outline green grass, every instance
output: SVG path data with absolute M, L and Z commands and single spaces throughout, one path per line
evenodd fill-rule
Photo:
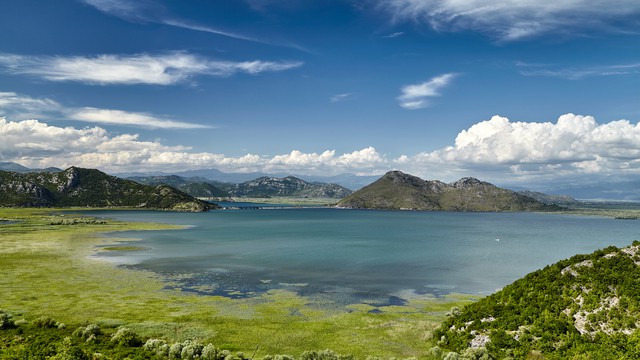
M 279 353 L 298 355 L 306 350 L 332 349 L 341 354 L 352 354 L 362 359 L 369 355 L 388 357 L 424 356 L 432 346 L 431 333 L 445 317 L 444 313 L 454 306 L 459 306 L 476 300 L 469 296 L 453 296 L 442 299 L 419 297 L 409 300 L 407 305 L 375 308 L 366 304 L 353 304 L 345 308 L 323 306 L 289 291 L 276 290 L 248 299 L 231 299 L 223 297 L 198 295 L 165 289 L 166 283 L 154 273 L 116 268 L 111 264 L 91 257 L 94 252 L 110 248 L 121 250 L 126 247 L 113 244 L 118 239 L 101 237 L 100 233 L 134 230 L 170 229 L 175 227 L 160 224 L 126 223 L 109 220 L 105 223 L 76 222 L 71 226 L 52 225 L 60 220 L 74 218 L 73 214 L 34 209 L 0 209 L 0 219 L 10 220 L 0 225 L 0 308 L 33 319 L 45 315 L 70 325 L 97 323 L 106 329 L 126 325 L 142 336 L 178 341 L 193 339 L 213 343 L 218 347 L 252 354 L 258 346 L 257 357 Z M 371 313 L 374 308 L 382 312 Z

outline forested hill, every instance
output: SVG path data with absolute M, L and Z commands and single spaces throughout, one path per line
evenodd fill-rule
M 167 186 L 149 186 L 111 176 L 97 170 L 72 167 L 62 171 L 50 173 L 23 173 L 0 171 L 0 206 L 11 207 L 130 207 L 185 211 L 205 211 L 215 207 L 214 205 L 201 201 L 171 187 Z
M 640 242 L 635 241 L 633 245 L 622 249 L 611 247 L 586 255 L 578 255 L 530 274 L 499 291 L 468 306 L 462 310 L 452 309 L 449 319 L 437 330 L 435 335 L 441 350 L 477 354 L 487 352 L 495 359 L 511 358 L 560 359 L 640 359 L 640 273 Z
M 500 188 L 474 178 L 464 178 L 449 184 L 437 180 L 431 181 L 426 181 L 414 176 L 397 171 L 390 171 L 375 182 L 355 192 L 338 203 L 338 207 L 373 209 L 451 211 L 528 211 L 557 210 L 559 206 L 551 205 L 546 205 L 530 197 L 522 195 L 510 190 Z

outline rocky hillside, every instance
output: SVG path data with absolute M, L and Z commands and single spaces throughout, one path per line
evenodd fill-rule
M 545 204 L 554 204 L 562 206 L 567 205 L 576 205 L 582 203 L 568 195 L 552 195 L 539 192 L 524 190 L 518 192 L 519 194 L 530 197 L 536 200 Z
M 229 197 L 229 193 L 220 186 L 215 185 L 203 178 L 187 178 L 175 175 L 162 175 L 164 176 L 130 177 L 129 179 L 145 185 L 167 185 L 173 187 L 190 195 L 196 197 L 210 198 L 215 197 Z
M 578 255 L 530 274 L 508 286 L 502 290 L 462 309 L 452 309 L 449 318 L 435 333 L 439 348 L 433 351 L 454 351 L 458 353 L 478 353 L 486 352 L 493 358 L 578 359 L 636 359 L 640 358 L 640 281 L 640 242 L 635 241 L 631 246 L 621 249 L 611 247 L 586 255 Z
M 497 187 L 489 183 L 472 178 L 464 178 L 448 185 L 440 181 L 426 181 L 414 176 L 397 171 L 390 171 L 375 182 L 355 192 L 338 203 L 338 207 L 366 209 L 415 210 L 446 211 L 526 211 L 549 210 L 557 209 L 557 206 L 543 204 L 529 197 L 521 195 L 513 191 Z
M 111 176 L 97 170 L 72 167 L 63 171 L 51 173 L 21 173 L 0 171 L 0 206 L 23 207 L 124 207 L 147 208 L 186 211 L 206 211 L 215 206 L 194 198 L 169 186 L 149 186 Z
M 274 177 L 261 177 L 254 180 L 236 184 L 228 190 L 233 196 L 260 197 L 297 197 L 320 198 L 332 198 L 339 199 L 351 194 L 351 190 L 335 184 L 317 183 L 311 183 L 292 176 L 282 178 Z

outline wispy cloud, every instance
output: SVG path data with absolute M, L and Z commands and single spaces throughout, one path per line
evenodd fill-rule
M 332 103 L 345 101 L 345 100 L 353 94 L 351 93 L 341 93 L 343 94 L 338 94 L 330 97 L 330 102 Z
M 457 75 L 453 73 L 447 73 L 435 77 L 429 80 L 419 84 L 405 86 L 401 88 L 402 93 L 398 98 L 401 107 L 406 109 L 413 110 L 428 107 L 429 105 L 429 98 L 435 97 L 440 95 L 439 91 L 450 83 Z
M 621 75 L 640 74 L 640 63 L 625 64 L 584 67 L 563 68 L 537 64 L 529 64 L 520 62 L 516 64 L 520 70 L 520 74 L 527 76 L 538 76 L 553 77 L 573 80 L 577 80 L 590 77 L 613 76 Z
M 395 21 L 404 21 L 408 20 L 427 24 L 437 31 L 452 31 L 469 30 L 484 33 L 500 41 L 513 41 L 548 34 L 569 36 L 579 34 L 586 30 L 615 31 L 638 30 L 638 21 L 627 21 L 636 18 L 640 13 L 640 2 L 633 0 L 620 0 L 613 5 L 609 0 L 559 0 L 555 1 L 521 0 L 500 1 L 496 0 L 444 0 L 438 1 L 416 0 L 384 0 L 381 6 L 392 14 Z
M 194 129 L 211 128 L 211 126 L 168 119 L 144 112 L 130 112 L 118 110 L 89 107 L 78 108 L 72 107 L 66 107 L 53 100 L 45 98 L 39 99 L 11 92 L 0 92 L 0 115 L 23 119 L 31 119 L 36 118 L 73 120 L 94 123 L 156 129 Z
M 254 75 L 264 72 L 282 71 L 302 66 L 302 62 L 288 62 L 254 61 L 236 62 L 212 60 L 182 52 L 175 52 L 161 55 L 138 54 L 132 55 L 100 55 L 93 57 L 77 56 L 73 57 L 53 56 L 25 56 L 9 54 L 0 54 L 0 66 L 4 68 L 5 72 L 35 76 L 51 81 L 71 81 L 102 85 L 121 84 L 137 84 L 170 85 L 184 82 L 197 75 L 205 75 L 225 77 L 241 72 Z
M 202 24 L 189 20 L 176 17 L 172 15 L 160 4 L 148 1 L 138 0 L 78 0 L 87 4 L 108 15 L 117 17 L 129 22 L 142 23 L 156 23 L 196 31 L 203 32 L 231 38 L 263 44 L 294 48 L 303 51 L 308 51 L 295 43 L 280 42 L 268 39 L 263 39 Z
M 397 38 L 405 34 L 404 32 L 396 32 L 382 36 L 382 38 Z
M 76 109 L 72 109 L 68 111 L 68 118 L 74 120 L 97 123 L 117 125 L 134 126 L 149 128 L 176 129 L 192 129 L 211 128 L 209 126 L 198 124 L 176 121 L 165 119 L 146 113 L 129 112 L 118 110 L 102 109 L 90 107 Z

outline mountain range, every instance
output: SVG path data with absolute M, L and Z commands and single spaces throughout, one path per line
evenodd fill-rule
M 71 167 L 65 170 L 57 172 L 34 172 L 24 173 L 0 171 L 0 206 L 21 207 L 127 207 L 185 211 L 205 211 L 217 206 L 197 199 L 185 193 L 166 185 L 152 186 L 142 184 L 108 175 L 98 170 Z
M 364 209 L 413 210 L 444 211 L 530 211 L 555 210 L 560 207 L 554 205 L 547 205 L 530 197 L 522 195 L 510 190 L 500 188 L 474 178 L 467 177 L 450 184 L 436 180 L 426 181 L 414 176 L 398 171 L 391 171 L 373 183 L 355 192 L 342 200 L 338 203 L 338 207 Z
M 172 186 L 196 197 L 255 197 L 260 198 L 277 197 L 322 198 L 340 199 L 350 194 L 352 191 L 339 185 L 315 182 L 308 182 L 293 176 L 279 177 L 268 177 L 264 176 L 237 184 L 214 181 L 199 177 L 183 177 L 175 175 L 167 176 L 149 176 L 145 177 L 139 176 L 128 178 L 137 182 L 150 185 L 156 185 L 163 184 Z

